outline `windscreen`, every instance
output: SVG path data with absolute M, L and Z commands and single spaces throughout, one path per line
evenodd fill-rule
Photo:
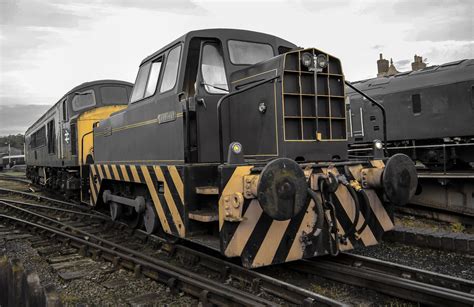
M 272 58 L 274 55 L 272 46 L 267 44 L 234 40 L 228 40 L 228 46 L 230 59 L 233 64 L 244 65 L 252 65 L 265 60 Z
M 124 105 L 128 103 L 128 97 L 127 90 L 125 87 L 121 86 L 104 86 L 100 88 L 100 91 L 103 105 Z

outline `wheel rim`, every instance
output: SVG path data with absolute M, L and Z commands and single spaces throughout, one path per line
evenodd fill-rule
M 119 219 L 122 213 L 122 206 L 114 202 L 111 202 L 110 205 L 110 212 L 111 218 L 114 222 L 115 221 Z
M 146 232 L 149 234 L 153 233 L 157 230 L 158 226 L 158 219 L 154 208 L 152 203 L 147 201 L 145 210 L 143 213 L 143 220 Z

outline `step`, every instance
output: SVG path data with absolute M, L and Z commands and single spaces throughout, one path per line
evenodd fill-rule
M 203 186 L 199 187 L 196 187 L 196 192 L 197 194 L 208 195 L 219 195 L 219 188 L 214 186 Z
M 211 222 L 218 221 L 218 213 L 217 211 L 209 210 L 196 210 L 188 213 L 189 220 L 190 219 L 195 220 L 201 222 Z

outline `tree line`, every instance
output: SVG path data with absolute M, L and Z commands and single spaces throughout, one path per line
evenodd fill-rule
M 0 136 L 0 147 L 8 146 L 8 143 L 10 143 L 11 147 L 23 150 L 24 139 L 24 135 L 22 134 L 15 134 L 17 135 Z

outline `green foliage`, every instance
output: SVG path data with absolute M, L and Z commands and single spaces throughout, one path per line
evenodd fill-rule
M 24 135 L 22 134 L 18 134 L 16 135 L 12 135 L 4 136 L 0 137 L 0 147 L 9 146 L 6 144 L 10 143 L 12 147 L 23 150 L 24 139 Z
M 451 225 L 451 229 L 453 232 L 460 233 L 464 231 L 465 230 L 465 226 L 463 224 L 459 223 L 452 223 Z

